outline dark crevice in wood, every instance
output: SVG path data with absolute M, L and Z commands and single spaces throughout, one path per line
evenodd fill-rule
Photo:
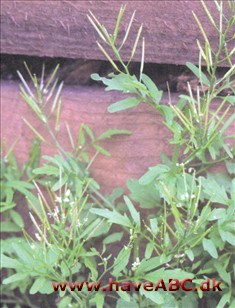
M 39 77 L 41 74 L 42 66 L 45 62 L 47 77 L 51 73 L 54 67 L 58 64 L 60 64 L 59 79 L 68 85 L 96 86 L 96 87 L 101 85 L 90 78 L 91 73 L 98 73 L 102 76 L 108 75 L 112 70 L 110 63 L 106 61 L 96 60 L 73 59 L 61 58 L 38 57 L 32 56 L 13 55 L 3 54 L 1 58 L 1 79 L 8 80 L 19 80 L 17 73 L 18 69 L 27 80 L 27 73 L 24 67 L 24 60 L 33 72 Z M 195 77 L 185 66 L 181 65 L 167 64 L 147 63 L 144 68 L 144 72 L 153 79 L 160 90 L 167 91 L 167 83 L 168 81 L 171 92 L 187 92 L 187 82 L 190 82 L 192 89 L 196 87 L 198 83 Z M 130 65 L 130 72 L 138 76 L 140 64 L 135 62 Z M 222 74 L 229 68 L 220 68 L 218 72 Z

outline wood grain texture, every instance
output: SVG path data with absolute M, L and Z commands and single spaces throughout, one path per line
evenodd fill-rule
M 97 16 L 110 32 L 114 30 L 116 16 L 123 1 L 14 1 L 2 1 L 1 24 L 1 53 L 18 54 L 54 57 L 59 57 L 93 59 L 104 59 L 96 44 L 97 35 L 86 17 L 89 9 Z M 124 1 L 128 4 L 120 34 L 122 36 L 134 10 L 136 10 L 136 17 L 126 45 L 122 53 L 124 59 L 128 59 L 135 40 L 135 35 L 142 22 L 144 26 L 143 33 L 145 37 L 146 45 L 145 62 L 184 64 L 188 61 L 198 63 L 198 51 L 196 42 L 201 36 L 192 14 L 192 10 L 195 12 L 203 25 L 212 45 L 216 45 L 217 37 L 205 14 L 199 1 Z M 212 13 L 216 21 L 218 20 L 218 13 L 212 1 L 206 1 L 208 7 Z M 140 47 L 134 60 L 140 61 Z
M 91 174 L 99 182 L 102 193 L 111 193 L 115 187 L 121 186 L 127 191 L 125 184 L 128 179 L 133 178 L 138 178 L 144 174 L 148 169 L 148 167 L 153 166 L 160 162 L 160 154 L 163 152 L 167 154 L 172 154 L 172 149 L 168 142 L 171 137 L 167 129 L 163 126 L 161 116 L 146 105 L 142 104 L 136 108 L 114 114 L 107 113 L 107 107 L 112 103 L 120 99 L 121 95 L 116 92 L 106 92 L 102 89 L 93 87 L 73 87 L 65 86 L 62 92 L 63 106 L 62 110 L 60 143 L 68 150 L 70 149 L 67 133 L 65 131 L 65 121 L 69 124 L 73 136 L 77 135 L 81 123 L 85 123 L 91 127 L 97 136 L 109 128 L 126 129 L 132 131 L 132 136 L 117 136 L 109 140 L 104 141 L 102 145 L 111 153 L 111 157 L 106 157 L 99 154 L 91 167 Z M 5 139 L 8 146 L 11 146 L 16 139 L 19 138 L 14 150 L 18 162 L 20 166 L 27 160 L 30 144 L 34 135 L 24 123 L 21 118 L 23 117 L 33 124 L 38 131 L 49 138 L 46 134 L 41 122 L 38 121 L 22 99 L 19 93 L 18 83 L 5 81 L 1 83 L 1 118 L 2 126 L 1 137 Z M 27 231 L 34 233 L 35 231 L 28 213 L 28 207 L 24 205 L 24 201 L 16 206 L 24 218 Z M 49 154 L 54 154 L 53 150 L 47 147 L 42 147 L 42 155 Z M 172 103 L 177 102 L 177 95 L 172 94 Z M 230 128 L 229 134 L 234 134 L 235 125 Z M 167 103 L 167 96 L 162 100 Z M 228 141 L 230 146 L 233 141 Z
M 162 123 L 162 118 L 157 111 L 153 111 L 149 106 L 142 104 L 136 108 L 112 114 L 108 113 L 107 108 L 110 104 L 124 97 L 117 92 L 105 92 L 103 88 L 75 86 L 77 87 L 65 86 L 62 92 L 62 98 L 63 104 L 61 120 L 61 133 L 60 142 L 69 150 L 69 142 L 65 127 L 66 121 L 69 125 L 74 137 L 77 136 L 80 125 L 84 123 L 90 126 L 94 130 L 96 137 L 109 128 L 118 129 L 127 129 L 132 132 L 132 136 L 117 136 L 111 139 L 104 141 L 102 145 L 111 153 L 111 157 L 107 157 L 100 155 L 97 157 L 92 166 L 92 174 L 101 184 L 102 190 L 107 193 L 117 186 L 125 186 L 126 181 L 130 178 L 138 178 L 146 172 L 148 168 L 160 162 L 160 154 L 163 152 L 170 155 L 172 149 L 168 142 L 171 137 L 168 130 Z M 33 114 L 21 97 L 19 91 L 18 83 L 4 81 L 1 85 L 2 117 L 2 129 L 1 136 L 5 138 L 9 147 L 19 137 L 15 150 L 20 165 L 27 159 L 30 143 L 34 135 L 24 123 L 21 118 L 23 117 L 33 124 L 37 130 L 43 134 L 45 133 L 43 126 Z M 43 153 L 51 154 L 53 153 L 51 149 L 43 147 Z M 177 102 L 178 95 L 174 94 L 171 95 L 172 103 Z M 231 126 L 229 134 L 234 134 L 235 125 Z M 163 98 L 163 102 L 168 103 L 168 96 L 165 94 Z
M 167 130 L 161 125 L 161 118 L 157 113 L 153 113 L 151 109 L 143 105 L 138 108 L 128 111 L 115 114 L 111 114 L 107 112 L 107 107 L 112 103 L 121 98 L 120 94 L 115 92 L 107 93 L 103 89 L 91 87 L 67 87 L 62 90 L 63 105 L 62 109 L 61 136 L 60 141 L 66 149 L 70 149 L 68 138 L 65 128 L 65 122 L 67 122 L 72 132 L 73 136 L 77 136 L 78 131 L 81 123 L 85 123 L 91 127 L 97 136 L 109 128 L 127 129 L 133 132 L 131 136 L 117 136 L 102 143 L 103 147 L 111 153 L 112 157 L 107 157 L 98 155 L 91 168 L 91 174 L 99 182 L 102 193 L 111 193 L 114 188 L 118 186 L 125 188 L 126 181 L 130 178 L 138 178 L 146 172 L 149 166 L 156 164 L 160 159 L 160 152 L 169 150 L 167 142 Z M 24 123 L 21 118 L 25 118 L 34 125 L 36 129 L 49 139 L 41 123 L 37 120 L 20 95 L 18 83 L 5 81 L 1 83 L 2 123 L 2 128 L 1 137 L 5 139 L 8 146 L 12 145 L 15 139 L 20 138 L 14 150 L 18 162 L 20 167 L 27 159 L 31 142 L 35 136 Z M 31 234 L 35 233 L 34 227 L 28 213 L 28 208 L 23 201 L 18 204 L 17 208 L 24 218 L 26 229 Z M 42 147 L 42 155 L 50 154 L 54 154 L 53 150 L 47 147 Z
M 132 136 L 118 136 L 103 142 L 103 146 L 111 153 L 112 157 L 107 157 L 99 155 L 92 166 L 92 174 L 100 183 L 103 191 L 108 193 L 117 186 L 125 186 L 126 180 L 132 177 L 137 178 L 146 172 L 148 167 L 155 164 L 160 161 L 160 155 L 164 150 L 169 152 L 168 139 L 169 135 L 166 128 L 161 124 L 162 118 L 157 112 L 153 112 L 148 106 L 140 105 L 138 108 L 113 114 L 107 113 L 107 106 L 121 98 L 120 94 L 115 92 L 108 93 L 101 89 L 85 87 L 70 87 L 66 86 L 62 92 L 63 104 L 60 142 L 69 150 L 69 145 L 68 136 L 65 129 L 65 122 L 68 123 L 74 136 L 76 137 L 81 123 L 89 125 L 94 131 L 97 136 L 106 130 L 112 128 L 123 129 L 127 129 L 132 132 Z M 20 118 L 23 117 L 33 124 L 37 130 L 43 133 L 45 132 L 42 125 L 35 117 L 20 97 L 18 84 L 14 82 L 2 82 L 2 135 L 6 140 L 9 147 L 18 137 L 20 138 L 15 148 L 15 153 L 20 164 L 21 164 L 27 159 L 30 143 L 34 136 Z M 52 154 L 52 150 L 48 148 L 43 147 L 43 153 Z

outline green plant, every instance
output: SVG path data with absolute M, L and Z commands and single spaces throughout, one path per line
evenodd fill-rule
M 36 137 L 33 141 L 30 152 L 28 161 L 26 162 L 21 171 L 18 166 L 16 158 L 13 152 L 16 142 L 4 153 L 6 143 L 2 142 L 1 151 L 1 179 L 0 183 L 1 187 L 1 208 L 2 218 L 1 229 L 1 233 L 10 232 L 20 232 L 24 226 L 24 222 L 21 216 L 15 208 L 18 202 L 23 200 L 24 196 L 33 199 L 34 195 L 30 192 L 34 187 L 30 181 L 32 174 L 32 169 L 37 167 L 39 162 L 40 150 L 40 143 Z
M 235 147 L 230 147 L 226 142 L 233 137 L 226 134 L 227 128 L 231 126 L 235 115 L 230 115 L 235 99 L 233 84 L 235 75 L 232 59 L 235 49 L 230 50 L 228 36 L 234 24 L 235 6 L 233 2 L 226 2 L 231 16 L 225 14 L 223 2 L 214 1 L 220 17 L 218 26 L 208 10 L 206 4 L 202 2 L 205 12 L 218 35 L 218 46 L 213 50 L 199 19 L 194 16 L 203 35 L 204 43 L 198 41 L 199 53 L 199 66 L 187 62 L 188 67 L 198 78 L 200 84 L 195 95 L 188 84 L 190 95 L 181 95 L 177 104 L 161 102 L 162 93 L 148 76 L 144 74 L 144 38 L 142 42 L 142 54 L 139 77 L 132 75 L 129 68 L 141 37 L 142 25 L 139 30 L 128 62 L 122 59 L 121 50 L 127 40 L 134 17 L 134 13 L 119 46 L 119 29 L 125 9 L 121 7 L 113 34 L 109 33 L 90 11 L 89 18 L 103 42 L 114 54 L 119 63 L 115 63 L 110 53 L 98 42 L 98 46 L 116 70 L 106 78 L 93 73 L 92 79 L 103 82 L 107 90 L 117 90 L 131 96 L 109 106 L 110 113 L 135 107 L 144 102 L 161 114 L 165 125 L 172 134 L 171 144 L 173 148 L 173 156 L 161 155 L 162 163 L 152 167 L 139 179 L 130 179 L 127 183 L 130 194 L 120 201 L 123 191 L 116 188 L 110 196 L 104 196 L 100 193 L 98 184 L 90 175 L 90 167 L 98 153 L 108 154 L 98 142 L 117 134 L 129 134 L 129 131 L 109 130 L 97 138 L 88 126 L 83 123 L 75 139 L 67 124 L 66 128 L 71 147 L 70 151 L 64 149 L 60 136 L 61 124 L 61 83 L 57 88 L 56 69 L 45 84 L 44 79 L 44 66 L 40 80 L 26 67 L 33 83 L 33 90 L 20 73 L 22 96 L 49 134 L 49 141 L 27 119 L 23 119 L 41 143 L 54 148 L 57 153 L 53 156 L 44 155 L 44 165 L 37 166 L 39 156 L 30 155 L 29 161 L 36 162 L 24 169 L 34 190 L 20 191 L 27 197 L 31 220 L 35 228 L 35 235 L 24 232 L 25 238 L 3 240 L 2 267 L 8 270 L 3 283 L 12 291 L 19 290 L 22 294 L 29 293 L 49 294 L 53 292 L 51 281 L 102 281 L 111 276 L 118 282 L 131 281 L 151 281 L 155 283 L 160 278 L 167 280 L 174 277 L 180 279 L 193 278 L 196 285 L 207 278 L 215 277 L 222 282 L 223 292 L 205 293 L 200 291 L 188 293 L 181 291 L 170 293 L 162 290 L 155 293 L 142 289 L 138 292 L 115 291 L 111 294 L 103 292 L 88 291 L 66 293 L 61 291 L 55 305 L 59 307 L 152 307 L 196 307 L 202 304 L 208 307 L 234 306 L 235 296 L 232 286 L 234 282 L 234 196 L 235 188 L 233 155 Z M 222 61 L 227 61 L 229 68 L 223 77 L 217 78 L 216 71 Z M 211 167 L 222 165 L 225 169 L 223 173 L 213 173 Z M 121 250 L 116 252 L 116 243 L 122 240 L 123 244 Z M 222 96 L 224 89 L 229 89 L 234 94 Z M 220 104 L 216 106 L 213 101 L 220 98 Z M 88 146 L 93 148 L 93 154 L 89 155 Z M 4 183 L 12 179 L 6 175 Z M 5 199 L 12 201 L 5 193 Z M 29 306 L 33 306 L 26 296 Z M 119 227 L 113 230 L 113 224 Z M 7 174 L 13 172 L 11 167 Z M 202 62 L 206 68 L 202 70 Z
M 196 96 L 188 83 L 188 95 L 180 95 L 178 103 L 174 105 L 169 98 L 169 104 L 161 103 L 162 93 L 148 76 L 144 74 L 144 38 L 142 42 L 142 54 L 139 77 L 133 76 L 129 70 L 129 65 L 134 55 L 141 36 L 142 25 L 139 29 L 129 61 L 125 62 L 121 56 L 121 49 L 125 43 L 134 18 L 133 14 L 123 39 L 118 38 L 119 28 L 126 6 L 121 7 L 113 34 L 104 27 L 90 11 L 89 18 L 104 44 L 96 43 L 116 71 L 103 78 L 96 73 L 91 76 L 94 80 L 101 81 L 106 87 L 106 91 L 117 90 L 131 95 L 130 96 L 109 106 L 109 112 L 116 112 L 135 107 L 144 102 L 159 112 L 163 118 L 163 123 L 173 135 L 169 142 L 173 147 L 173 154 L 170 158 L 162 154 L 162 163 L 152 167 L 138 180 L 129 180 L 127 186 L 131 192 L 130 197 L 142 207 L 156 209 L 147 217 L 140 219 L 141 215 L 136 209 L 131 199 L 125 197 L 125 203 L 129 210 L 128 216 L 122 212 L 92 208 L 91 212 L 105 218 L 110 222 L 117 224 L 130 231 L 133 239 L 133 254 L 129 254 L 125 263 L 119 272 L 112 272 L 114 276 L 123 279 L 155 281 L 160 277 L 192 275 L 197 283 L 206 277 L 217 277 L 223 281 L 223 293 L 212 295 L 198 291 L 199 295 L 179 293 L 173 295 L 164 293 L 158 296 L 152 296 L 151 292 L 145 292 L 143 297 L 135 295 L 118 300 L 118 305 L 131 303 L 140 307 L 155 305 L 175 307 L 189 305 L 196 306 L 201 300 L 209 306 L 223 307 L 227 304 L 234 306 L 235 295 L 232 289 L 235 239 L 234 227 L 234 165 L 232 161 L 235 147 L 230 147 L 227 141 L 234 137 L 226 134 L 227 129 L 233 124 L 235 117 L 231 112 L 235 99 L 234 85 L 235 65 L 232 61 L 235 50 L 228 47 L 232 39 L 228 35 L 234 27 L 235 4 L 231 1 L 226 2 L 229 13 L 225 15 L 224 2 L 213 1 L 220 17 L 218 26 L 207 8 L 206 3 L 201 1 L 203 8 L 218 36 L 218 46 L 213 48 L 197 16 L 193 13 L 203 37 L 203 43 L 198 40 L 199 54 L 199 66 L 187 62 L 187 67 L 195 74 L 199 81 Z M 227 61 L 228 69 L 224 76 L 217 78 L 217 67 Z M 222 164 L 226 166 L 228 172 L 214 173 L 210 171 L 211 167 Z M 130 259 L 141 260 L 134 272 L 127 269 Z M 107 48 L 111 49 L 118 62 L 114 62 Z M 231 91 L 231 95 L 221 96 L 224 89 Z M 215 98 L 220 100 L 219 106 L 214 104 Z M 202 68 L 202 61 L 205 66 L 205 73 Z M 140 254 L 144 247 L 144 254 Z
M 57 87 L 56 74 L 58 67 L 54 70 L 47 83 L 44 83 L 44 67 L 43 67 L 41 79 L 31 73 L 27 65 L 24 64 L 33 83 L 34 89 L 25 81 L 22 75 L 18 72 L 22 85 L 20 85 L 21 95 L 33 112 L 45 127 L 50 140 L 35 128 L 27 119 L 22 119 L 38 139 L 34 141 L 28 160 L 25 164 L 21 173 L 18 168 L 11 148 L 5 156 L 4 164 L 8 158 L 8 165 L 3 174 L 3 199 L 14 221 L 16 216 L 22 222 L 21 229 L 23 228 L 23 219 L 16 211 L 12 212 L 11 207 L 15 205 L 13 201 L 13 189 L 20 191 L 27 201 L 29 209 L 29 214 L 35 230 L 34 234 L 24 231 L 24 237 L 10 238 L 2 241 L 3 250 L 2 261 L 2 267 L 7 269 L 7 277 L 3 281 L 3 285 L 10 285 L 9 290 L 5 287 L 2 288 L 6 303 L 14 303 L 17 290 L 25 294 L 28 306 L 33 306 L 26 294 L 48 294 L 53 294 L 52 281 L 72 281 L 75 275 L 79 275 L 79 279 L 96 281 L 99 277 L 107 272 L 107 263 L 108 257 L 104 257 L 109 240 L 107 234 L 111 225 L 106 221 L 90 213 L 91 207 L 96 206 L 113 208 L 115 200 L 123 191 L 117 190 L 110 196 L 103 196 L 99 191 L 99 185 L 90 175 L 89 171 L 93 161 L 99 153 L 110 155 L 99 143 L 103 140 L 119 134 L 129 134 L 129 131 L 113 129 L 108 130 L 96 138 L 92 130 L 86 125 L 82 123 L 75 142 L 70 129 L 66 123 L 66 128 L 71 147 L 71 152 L 65 150 L 60 139 L 61 92 L 62 84 Z M 65 297 L 58 305 L 65 308 L 73 300 L 82 307 L 86 307 L 94 299 L 101 300 L 100 295 L 93 292 L 76 294 L 71 292 L 72 297 Z M 45 155 L 41 157 L 40 152 L 40 143 L 54 148 L 57 153 L 53 156 Z M 104 239 L 101 253 L 96 248 L 95 242 L 97 238 Z M 112 241 L 120 240 L 122 233 L 118 233 L 112 237 Z M 42 166 L 38 166 L 41 158 L 46 162 Z M 27 181 L 21 181 L 24 173 L 27 177 Z M 9 227 L 10 221 L 4 221 Z M 92 157 L 90 148 L 94 149 Z M 104 267 L 100 275 L 100 267 Z M 64 296 L 63 291 L 59 295 Z

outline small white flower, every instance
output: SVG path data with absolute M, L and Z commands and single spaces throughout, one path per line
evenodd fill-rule
M 42 239 L 40 235 L 38 234 L 40 233 L 35 233 L 35 236 L 38 241 L 41 241 Z
M 131 270 L 134 271 L 137 269 L 140 264 L 140 260 L 139 257 L 137 257 L 135 262 L 133 263 L 132 264 Z
M 189 174 L 190 173 L 191 173 L 195 171 L 195 169 L 191 167 L 188 169 Z
M 52 218 L 50 217 L 52 217 L 58 220 L 58 215 L 60 210 L 59 209 L 57 205 L 54 209 L 54 212 L 52 213 L 47 212 L 49 213 L 47 213 L 48 217 Z
M 69 197 L 71 192 L 69 188 L 65 193 L 65 196 L 68 197 Z
M 54 212 L 52 214 L 48 213 L 49 218 L 50 216 L 54 218 L 55 219 L 59 220 L 58 215 L 60 210 L 59 209 L 57 205 L 54 209 Z
M 79 228 L 83 225 L 80 221 L 79 218 L 76 223 L 76 226 L 80 227 Z
M 67 198 L 67 197 L 62 200 L 66 203 L 68 203 L 70 201 L 69 198 Z
M 34 250 L 36 246 L 35 245 L 33 242 L 32 244 L 30 244 L 31 249 L 33 249 Z
M 195 194 L 192 194 L 191 197 L 191 199 L 194 199 L 195 198 Z
M 55 200 L 55 202 L 62 203 L 62 198 L 58 196 L 57 196 Z
M 187 200 L 189 199 L 189 195 L 190 194 L 186 193 L 182 195 L 181 198 L 182 201 Z
M 88 220 L 87 216 L 85 219 L 84 217 L 84 222 L 87 222 Z

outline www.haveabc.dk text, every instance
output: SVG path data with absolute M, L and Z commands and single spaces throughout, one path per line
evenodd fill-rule
M 67 287 L 71 291 L 104 291 L 102 292 L 111 291 L 138 291 L 142 288 L 146 291 L 156 291 L 161 290 L 170 292 L 175 291 L 182 290 L 187 292 L 192 291 L 197 291 L 199 287 L 199 289 L 204 292 L 211 291 L 222 291 L 220 286 L 222 282 L 216 280 L 216 278 L 207 279 L 198 285 L 193 285 L 193 279 L 187 278 L 180 281 L 180 280 L 174 278 L 167 281 L 167 282 L 162 279 L 160 279 L 155 283 L 147 281 L 143 282 L 131 282 L 127 281 L 117 282 L 110 278 L 108 284 L 102 286 L 101 282 L 89 282 L 85 281 L 77 282 L 66 282 L 68 281 L 60 282 L 52 282 L 52 286 L 55 291 L 66 291 Z

